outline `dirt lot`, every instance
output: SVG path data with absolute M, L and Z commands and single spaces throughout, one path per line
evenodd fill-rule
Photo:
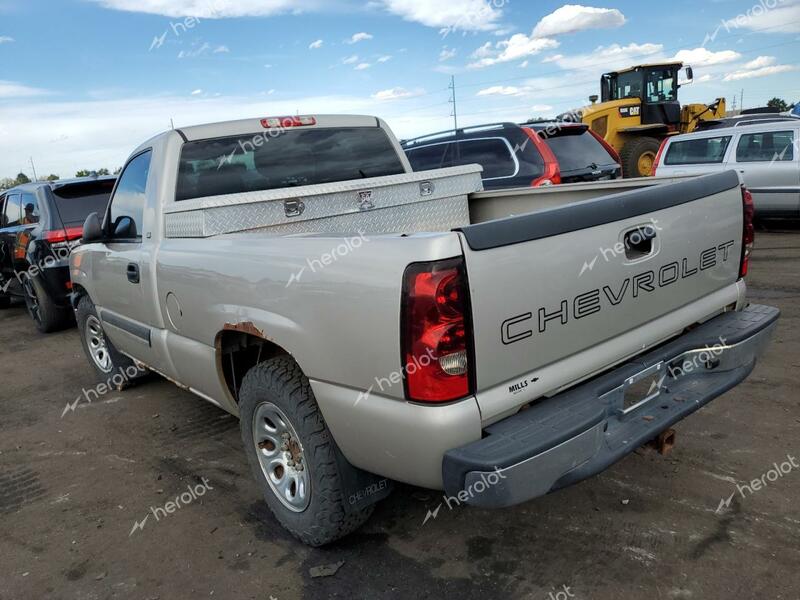
M 509 510 L 444 509 L 423 526 L 426 513 L 442 501 L 439 493 L 400 486 L 359 533 L 329 548 L 314 551 L 296 542 L 273 521 L 250 478 L 234 418 L 158 378 L 125 392 L 106 394 L 63 414 L 65 407 L 96 386 L 74 330 L 49 336 L 37 335 L 21 307 L 0 312 L 0 353 L 3 377 L 0 405 L 0 599 L 77 598 L 179 599 L 208 597 L 273 600 L 330 598 L 633 599 L 800 598 L 800 469 L 794 469 L 756 493 L 740 495 L 735 486 L 760 477 L 791 456 L 800 458 L 800 232 L 761 233 L 749 280 L 752 301 L 778 305 L 784 312 L 773 345 L 750 379 L 678 426 L 678 446 L 667 459 L 648 451 L 636 452 L 596 479 Z M 195 495 L 183 495 L 180 508 L 155 520 L 151 510 L 179 497 L 192 485 Z M 313 578 L 309 569 L 344 561 L 335 576 Z M 735 493 L 729 509 L 716 513 L 721 501 Z M 198 488 L 205 477 L 211 489 Z M 133 527 L 150 514 L 141 529 Z

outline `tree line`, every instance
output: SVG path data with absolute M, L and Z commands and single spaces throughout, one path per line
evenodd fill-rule
M 0 179 L 0 190 L 9 189 L 32 181 L 25 173 L 21 172 L 13 178 L 4 178 Z M 107 176 L 112 174 L 107 167 L 95 170 L 89 170 L 83 169 L 76 172 L 74 177 L 79 178 L 97 176 Z M 56 174 L 51 174 L 45 177 L 39 177 L 37 181 L 57 181 L 62 178 Z M 113 171 L 113 175 L 118 175 L 121 171 L 121 166 Z

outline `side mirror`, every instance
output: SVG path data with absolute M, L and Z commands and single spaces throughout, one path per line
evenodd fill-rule
M 133 239 L 137 237 L 137 229 L 134 221 L 131 217 L 123 216 L 118 219 L 113 236 L 116 239 Z
M 694 78 L 693 70 L 691 66 L 686 66 L 685 68 L 686 80 L 684 83 L 685 84 L 693 83 L 692 82 Z
M 103 233 L 98 214 L 97 212 L 92 212 L 86 219 L 83 228 L 82 243 L 87 244 L 99 241 L 103 239 Z

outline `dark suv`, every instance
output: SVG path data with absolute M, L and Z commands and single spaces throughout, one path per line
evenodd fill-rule
M 68 296 L 71 291 L 69 268 L 69 256 L 72 248 L 80 242 L 84 220 L 92 212 L 105 212 L 116 177 L 100 177 L 25 184 L 0 193 L 0 307 L 8 307 L 15 296 L 24 299 L 28 312 L 39 330 L 45 333 L 64 328 L 72 323 L 73 318 Z
M 620 160 L 613 148 L 583 124 L 556 122 L 542 122 L 526 124 L 501 123 L 448 131 L 400 142 L 415 172 L 475 163 L 484 166 L 483 180 L 485 189 L 496 189 L 537 186 L 621 178 Z

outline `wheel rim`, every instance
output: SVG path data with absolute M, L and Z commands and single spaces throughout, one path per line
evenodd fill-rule
M 26 306 L 31 317 L 36 323 L 41 323 L 41 311 L 38 297 L 35 289 L 30 280 L 26 279 L 23 286 L 25 297 Z
M 85 339 L 90 356 L 97 367 L 102 371 L 107 373 L 111 371 L 113 367 L 106 340 L 100 321 L 93 315 L 87 318 L 85 326 Z
M 655 161 L 655 153 L 649 151 L 644 153 L 639 157 L 638 162 L 638 167 L 639 173 L 643 176 L 651 176 L 653 168 Z
M 254 414 L 252 429 L 254 445 L 262 471 L 273 493 L 285 507 L 294 512 L 302 512 L 308 507 L 310 500 L 310 473 L 304 457 L 303 446 L 293 426 L 279 407 L 266 401 L 258 406 Z

